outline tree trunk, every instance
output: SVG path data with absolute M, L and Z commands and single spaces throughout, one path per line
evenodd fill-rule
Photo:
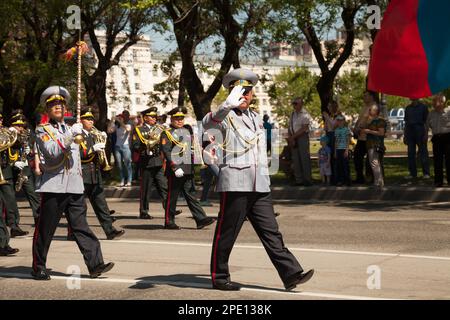
M 96 122 L 96 128 L 102 131 L 106 131 L 106 127 L 108 107 L 106 95 L 106 78 L 107 76 L 106 71 L 102 71 L 99 67 L 96 72 L 85 81 L 86 94 L 87 98 L 87 102 L 89 106 L 97 108 L 98 112 L 98 118 Z M 73 113 L 76 114 L 76 108 Z
M 334 77 L 329 76 L 329 73 L 324 73 L 318 82 L 316 87 L 321 101 L 321 111 L 324 112 L 328 110 L 328 107 L 329 103 L 333 98 L 333 91 Z

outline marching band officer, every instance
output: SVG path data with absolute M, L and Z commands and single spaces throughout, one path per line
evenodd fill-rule
M 20 249 L 11 248 L 9 244 L 9 239 L 10 239 L 7 227 L 3 216 L 5 199 L 1 187 L 0 190 L 0 215 L 1 213 L 0 220 L 0 256 L 7 256 L 16 254 L 19 250 Z M 3 117 L 1 113 L 0 115 L 0 127 L 2 127 L 3 119 Z
M 140 209 L 139 219 L 152 219 L 153 217 L 149 215 L 149 203 L 151 195 L 151 187 L 153 184 L 163 202 L 163 208 L 166 208 L 167 186 L 167 179 L 164 174 L 163 165 L 160 149 L 160 135 L 165 128 L 157 123 L 158 116 L 156 107 L 152 107 L 140 113 L 143 115 L 144 124 L 136 128 L 132 138 L 132 147 L 140 153 L 140 163 L 139 161 L 141 179 L 140 194 Z
M 39 198 L 35 191 L 36 187 L 35 186 L 34 176 L 28 162 L 33 161 L 34 157 L 33 153 L 31 151 L 31 135 L 27 126 L 26 120 L 21 111 L 16 111 L 12 117 L 12 121 L 11 125 L 18 131 L 18 139 L 12 148 L 11 146 L 11 158 L 14 162 L 13 175 L 13 179 L 16 191 L 23 190 L 24 193 L 30 205 L 35 222 L 37 222 L 38 215 L 38 211 L 40 204 Z
M 96 143 L 94 139 L 94 134 L 92 131 L 94 124 L 95 118 L 90 108 L 84 108 L 81 112 L 80 118 L 83 126 L 83 130 L 82 135 L 84 140 L 80 145 L 80 154 L 81 158 L 84 187 L 84 195 L 88 198 L 99 221 L 109 241 L 110 240 L 121 236 L 126 232 L 123 230 L 117 230 L 113 225 L 113 221 L 109 210 L 104 191 L 101 170 L 103 164 L 101 163 L 99 153 L 104 151 L 105 147 L 105 143 Z
M 80 156 L 80 148 L 75 142 L 75 137 L 79 137 L 83 131 L 81 123 L 76 123 L 70 128 L 64 122 L 64 116 L 67 100 L 71 97 L 65 87 L 53 86 L 46 89 L 41 96 L 41 104 L 45 105 L 49 119 L 49 123 L 38 126 L 36 130 L 36 140 L 42 174 L 37 181 L 37 192 L 41 194 L 41 204 L 39 217 L 33 239 L 33 250 L 32 277 L 37 280 L 51 280 L 46 267 L 47 254 L 56 229 L 63 213 L 65 214 L 78 246 L 83 256 L 91 278 L 95 278 L 112 269 L 114 263 L 104 263 L 99 240 L 89 228 L 86 217 L 87 207 L 84 198 L 84 188 Z
M 197 224 L 197 229 L 201 229 L 213 223 L 215 219 L 207 216 L 197 200 L 191 190 L 194 177 L 194 167 L 193 156 L 191 149 L 194 134 L 184 127 L 184 120 L 187 113 L 187 109 L 183 107 L 176 107 L 168 113 L 171 117 L 171 124 L 170 129 L 168 129 L 161 134 L 161 148 L 165 158 L 165 173 L 168 179 L 168 191 L 165 215 L 165 229 L 178 230 L 181 228 L 175 223 L 176 207 L 178 196 L 182 192 L 189 208 Z
M 19 236 L 24 236 L 28 234 L 28 231 L 24 231 L 19 227 L 20 217 L 19 210 L 17 204 L 14 187 L 13 176 L 13 168 L 11 164 L 15 161 L 11 154 L 11 148 L 8 148 L 0 153 L 1 170 L 3 175 L 4 180 L 0 183 L 0 189 L 3 196 L 3 209 L 2 213 L 4 213 L 5 219 L 6 224 L 11 228 L 11 238 Z M 2 126 L 3 118 L 2 116 L 1 119 L 0 126 Z M 14 128 L 10 128 L 10 130 L 15 130 Z
M 230 90 L 229 96 L 216 112 L 207 114 L 203 120 L 203 126 L 205 130 L 213 129 L 222 131 L 222 137 L 227 137 L 227 141 L 221 146 L 223 159 L 220 163 L 220 171 L 216 189 L 221 195 L 220 211 L 212 248 L 211 261 L 211 272 L 213 288 L 221 290 L 240 290 L 239 286 L 231 282 L 228 264 L 230 254 L 246 216 L 251 223 L 283 282 L 286 290 L 292 290 L 299 284 L 308 281 L 313 275 L 313 269 L 305 273 L 295 257 L 285 246 L 275 217 L 271 194 L 263 121 L 257 113 L 249 109 L 253 96 L 253 87 L 258 83 L 258 76 L 250 70 L 242 69 L 235 69 L 224 77 L 223 82 L 224 87 Z

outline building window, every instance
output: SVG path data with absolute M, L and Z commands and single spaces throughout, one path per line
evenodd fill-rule
M 134 74 L 135 76 L 139 76 L 139 69 L 134 69 Z
M 158 70 L 157 69 L 153 69 L 152 74 L 155 78 L 156 77 L 158 76 Z
M 141 100 L 138 96 L 136 99 L 136 104 L 139 105 L 141 104 Z
M 140 84 L 139 83 L 135 83 L 135 88 L 136 90 L 140 90 Z
M 136 60 L 137 60 L 138 56 L 138 51 L 139 50 L 133 49 L 133 59 Z

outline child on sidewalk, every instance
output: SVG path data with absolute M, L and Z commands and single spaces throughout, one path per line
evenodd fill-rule
M 332 156 L 330 147 L 328 145 L 328 137 L 323 135 L 320 139 L 321 147 L 318 153 L 318 158 L 320 173 L 323 184 L 329 185 L 330 184 L 332 172 L 331 167 L 331 156 Z

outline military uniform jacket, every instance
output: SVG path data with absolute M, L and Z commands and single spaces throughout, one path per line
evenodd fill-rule
M 262 118 L 255 112 L 249 110 L 247 115 L 237 108 L 232 110 L 226 109 L 222 105 L 217 112 L 207 114 L 203 120 L 203 126 L 205 130 L 212 129 L 219 129 L 223 137 L 217 138 L 216 134 L 211 130 L 211 134 L 216 136 L 216 141 L 223 142 L 218 144 L 222 151 L 222 159 L 219 159 L 219 178 L 216 187 L 217 192 L 256 192 L 265 193 L 270 192 L 270 181 L 267 156 L 266 151 L 266 138 Z
M 36 130 L 36 140 L 42 175 L 37 177 L 36 192 L 44 193 L 59 193 L 84 194 L 84 186 L 83 181 L 79 146 L 73 142 L 73 135 L 70 129 L 66 124 L 62 123 L 51 122 L 50 124 L 39 125 Z
M 27 159 L 28 163 L 33 160 L 33 156 L 29 154 L 25 156 L 27 157 L 22 158 L 23 156 L 24 151 L 25 153 L 24 147 L 19 141 L 15 141 L 17 142 L 10 148 L 9 153 L 8 155 L 12 165 L 17 161 L 22 161 Z M 27 165 L 22 171 L 23 174 L 28 177 L 32 176 L 32 171 L 29 165 Z M 20 171 L 17 167 L 13 167 L 12 169 L 15 176 L 20 173 Z M 27 145 L 32 149 L 31 146 L 31 142 L 29 139 Z
M 193 134 L 186 128 L 175 129 L 171 127 L 161 134 L 160 143 L 162 152 L 166 162 L 165 172 L 166 176 L 174 176 L 174 172 L 181 167 L 185 175 L 194 175 L 194 169 L 193 152 L 191 151 Z
M 80 144 L 80 154 L 82 166 L 82 170 L 83 180 L 84 184 L 102 184 L 102 178 L 100 166 L 100 160 L 97 152 L 94 151 L 93 147 L 95 143 L 92 135 L 84 130 L 83 131 L 84 142 Z
M 149 152 L 147 151 L 147 147 L 144 140 L 148 140 L 151 130 L 151 126 L 145 124 L 135 128 L 133 135 L 132 142 L 133 149 L 139 152 L 140 156 L 140 160 L 139 162 L 141 168 L 147 168 L 160 167 L 164 164 L 161 155 L 160 145 L 158 144 Z

